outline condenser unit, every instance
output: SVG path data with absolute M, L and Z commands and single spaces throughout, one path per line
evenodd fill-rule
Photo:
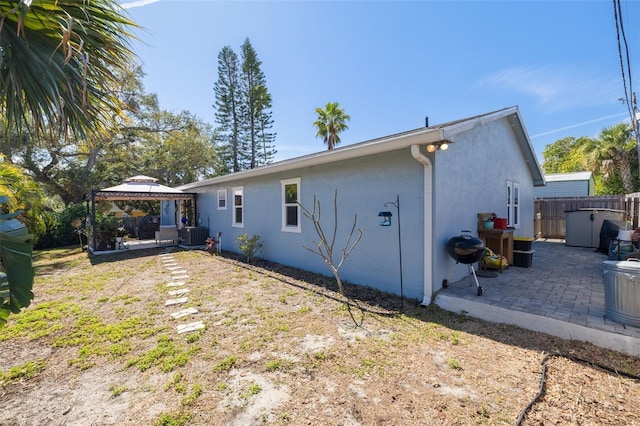
M 187 226 L 182 229 L 182 244 L 187 245 L 204 245 L 206 240 L 208 231 L 206 227 L 191 227 Z

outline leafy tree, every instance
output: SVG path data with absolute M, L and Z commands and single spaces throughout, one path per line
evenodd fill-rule
M 91 189 L 120 184 L 124 178 L 140 174 L 152 175 L 168 185 L 177 185 L 213 176 L 220 173 L 220 167 L 212 140 L 213 134 L 210 126 L 197 119 L 190 112 L 173 113 L 161 109 L 156 95 L 145 93 L 142 81 L 143 73 L 138 65 L 119 71 L 121 86 L 114 89 L 126 107 L 117 128 L 112 128 L 110 133 L 89 140 L 74 138 L 64 141 L 44 137 L 22 139 L 11 147 L 14 161 L 24 166 L 49 193 L 59 196 L 65 205 L 80 202 Z
M 0 196 L 4 197 L 5 201 L 4 208 L 9 212 L 19 212 L 16 217 L 27 226 L 29 233 L 36 235 L 40 235 L 44 233 L 45 229 L 45 224 L 44 213 L 45 207 L 42 193 L 39 186 L 31 176 L 27 175 L 23 169 L 4 161 L 0 156 Z
M 589 169 L 587 160 L 583 151 L 584 146 L 593 143 L 590 138 L 584 137 L 574 138 L 576 137 L 566 137 L 546 146 L 542 154 L 544 160 L 542 167 L 545 173 L 566 173 L 583 171 Z
M 627 124 L 621 123 L 604 129 L 597 138 L 581 137 L 569 137 L 561 139 L 545 147 L 543 154 L 544 161 L 542 167 L 545 173 L 564 173 L 588 170 L 593 173 L 596 195 L 620 194 L 638 191 L 638 166 L 636 144 L 632 128 Z
M 125 67 L 135 57 L 129 46 L 130 30 L 138 26 L 127 18 L 116 0 L 79 1 L 75 0 L 45 0 L 31 1 L 0 0 L 0 116 L 5 118 L 6 132 L 9 136 L 13 130 L 20 134 L 29 129 L 39 133 L 48 133 L 64 139 L 68 132 L 83 137 L 103 133 L 121 112 L 120 102 L 110 89 L 116 79 L 113 70 Z
M 329 150 L 334 149 L 336 145 L 340 143 L 340 139 L 339 134 L 348 128 L 346 121 L 350 121 L 350 116 L 343 111 L 337 102 L 332 103 L 330 102 L 326 104 L 325 109 L 320 108 L 316 108 L 317 118 L 313 124 L 317 129 L 316 137 L 321 137 Z
M 178 129 L 155 134 L 146 134 L 147 138 L 142 140 L 141 159 L 141 170 L 160 179 L 165 185 L 176 186 L 215 176 L 219 173 L 221 167 L 218 163 L 218 157 L 215 147 L 212 142 L 213 133 L 209 125 L 200 121 L 188 112 L 183 112 L 178 115 L 164 111 L 163 118 L 176 122 Z

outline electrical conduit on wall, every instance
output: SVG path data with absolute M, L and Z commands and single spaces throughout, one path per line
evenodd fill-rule
M 411 153 L 414 158 L 424 166 L 424 259 L 424 295 L 421 305 L 426 306 L 430 304 L 433 291 L 432 280 L 433 263 L 432 246 L 432 196 L 432 165 L 430 160 L 420 152 L 420 145 L 411 145 Z

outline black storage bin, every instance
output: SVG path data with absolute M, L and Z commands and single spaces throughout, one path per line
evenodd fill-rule
M 522 251 L 523 250 L 513 250 L 513 262 L 514 266 L 519 267 L 527 268 L 531 267 L 532 263 L 532 258 L 535 250 Z
M 533 238 L 514 237 L 514 250 L 523 251 L 528 251 L 532 250 L 532 244 L 534 240 Z

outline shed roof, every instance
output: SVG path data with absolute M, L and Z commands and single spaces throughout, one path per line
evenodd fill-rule
M 270 165 L 182 185 L 178 189 L 187 190 L 227 182 L 242 178 L 253 178 L 280 172 L 321 165 L 349 159 L 360 158 L 365 155 L 369 155 L 392 151 L 409 147 L 413 145 L 423 145 L 447 140 L 452 141 L 456 134 L 469 130 L 478 125 L 503 118 L 507 118 L 533 178 L 534 186 L 543 186 L 546 182 L 517 106 L 513 106 L 484 114 L 432 126 L 420 128 L 342 147 L 277 162 Z
M 551 174 L 545 174 L 545 179 L 547 182 L 570 181 L 581 181 L 590 180 L 592 177 L 592 172 L 588 171 L 584 171 L 580 172 L 563 173 Z

